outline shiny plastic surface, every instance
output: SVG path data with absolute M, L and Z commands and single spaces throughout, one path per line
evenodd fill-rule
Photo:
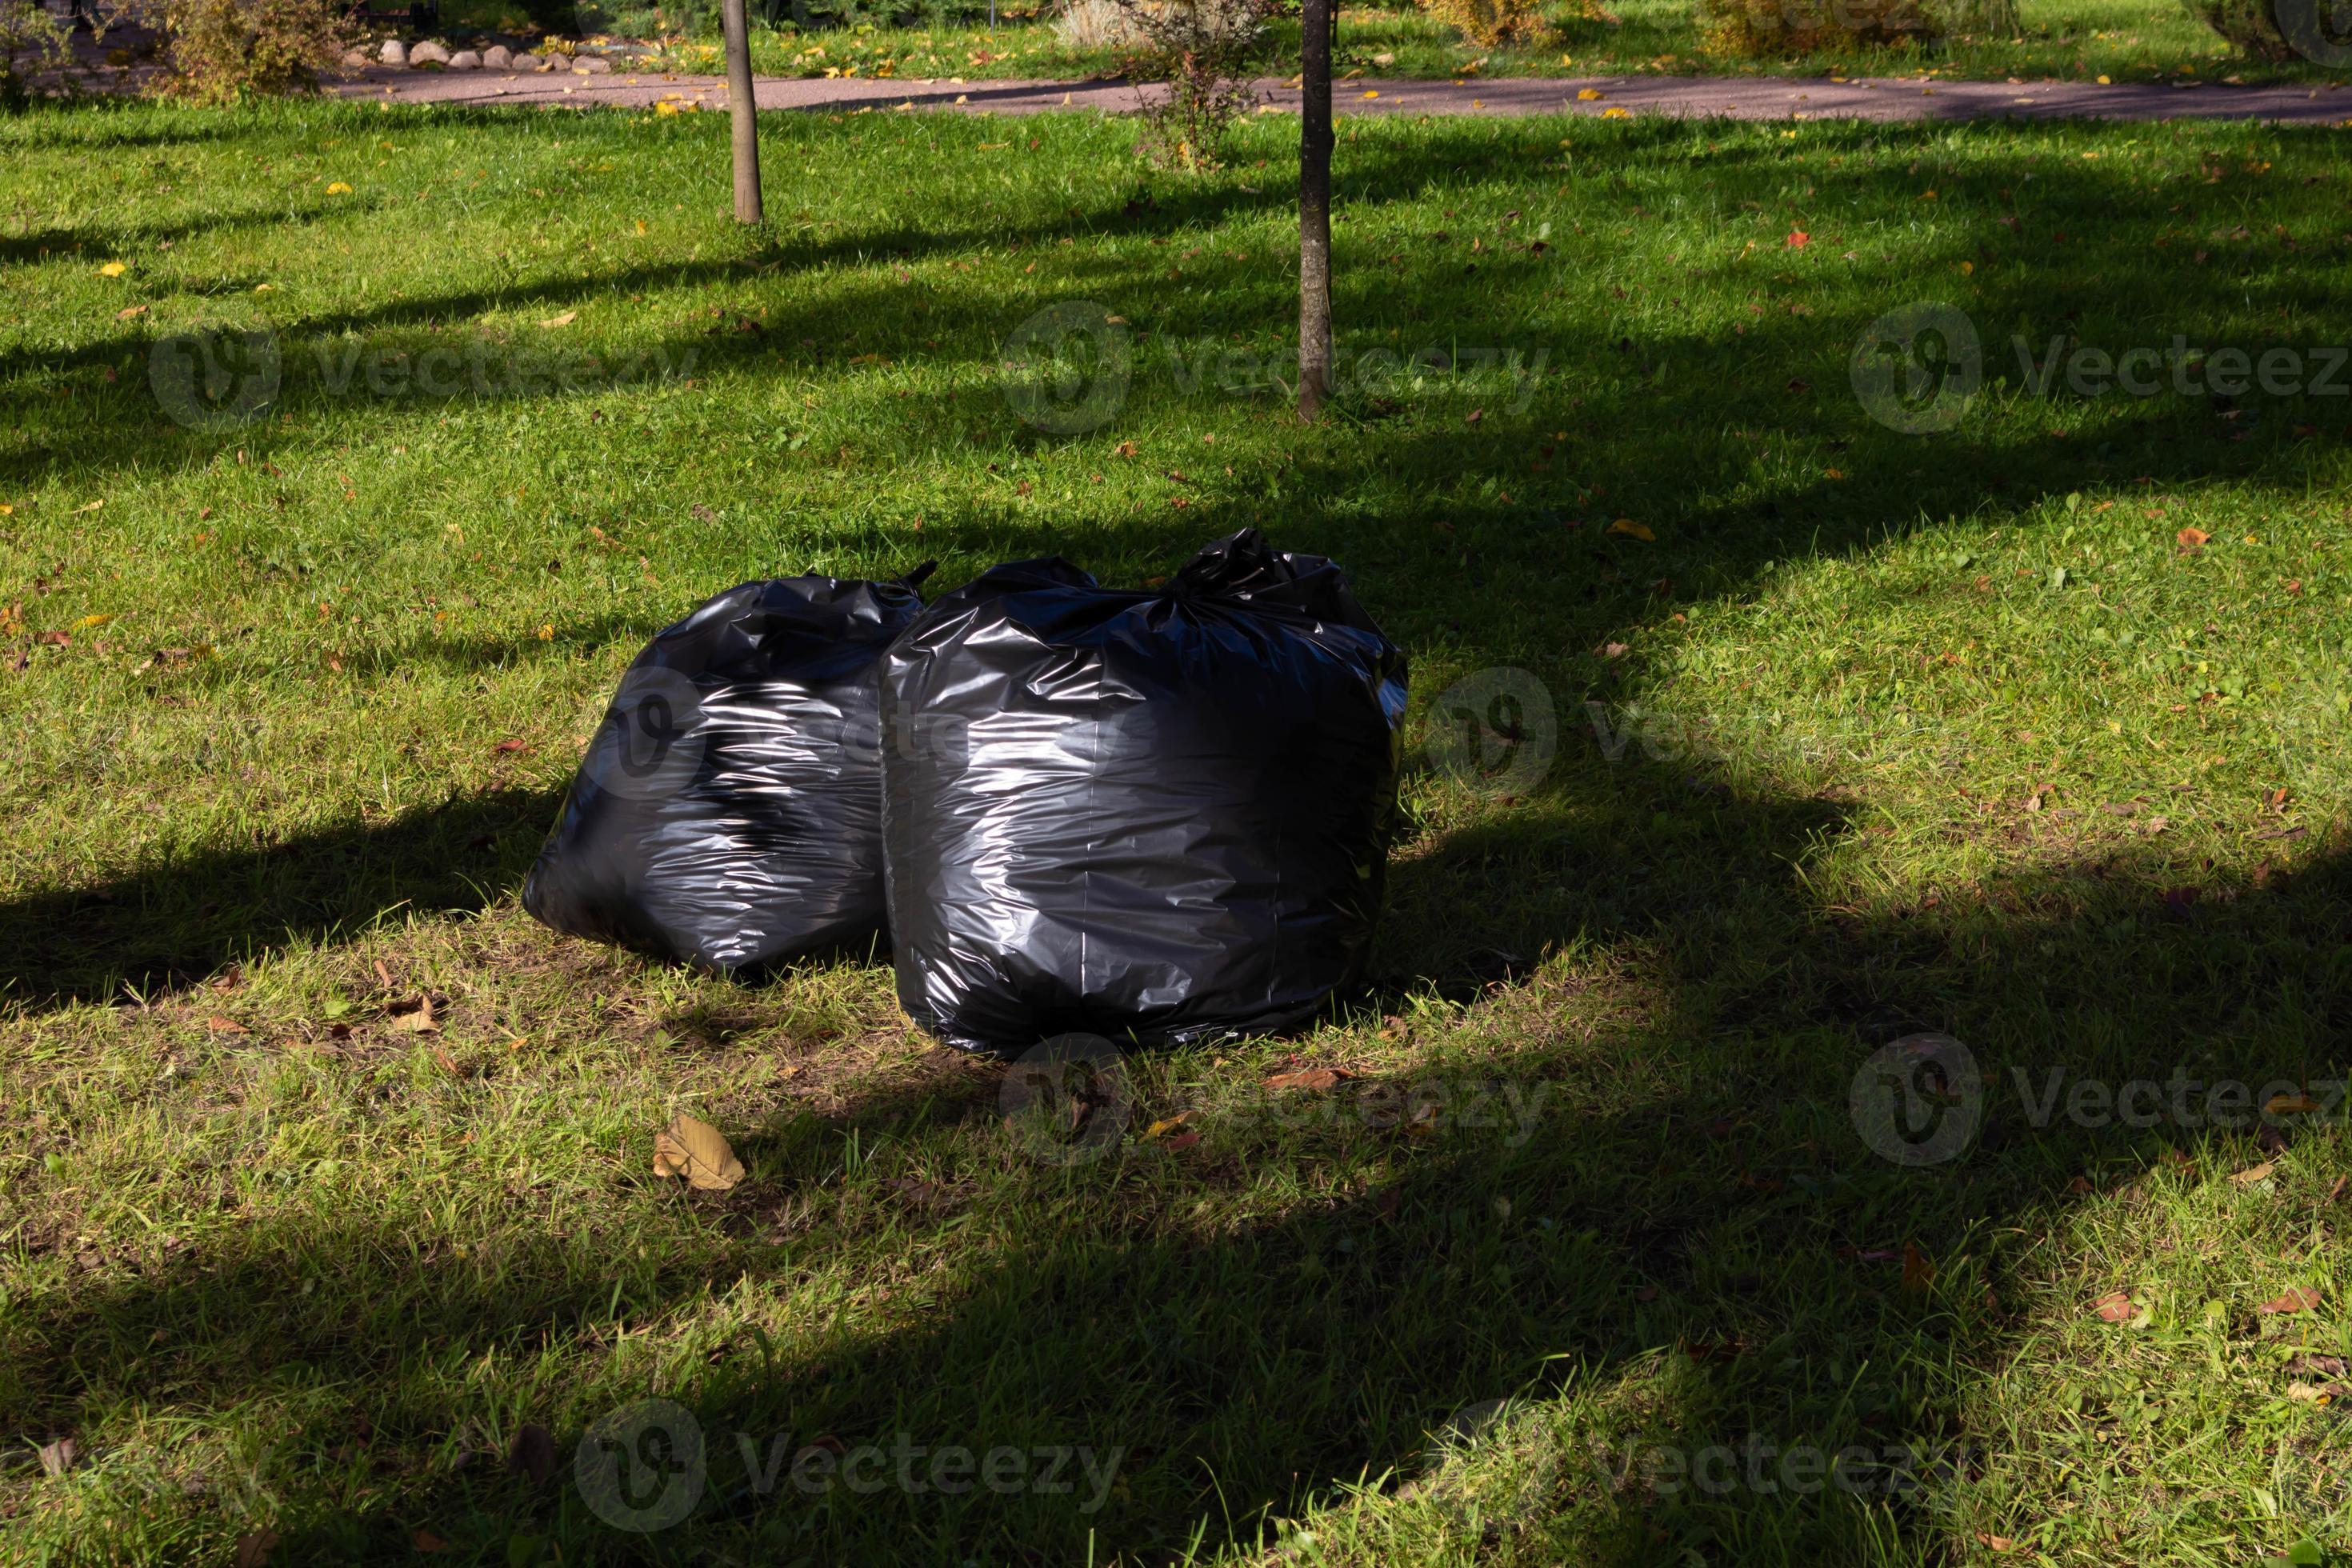
M 923 609 L 914 586 L 810 576 L 746 583 L 715 597 L 657 636 L 628 669 L 580 768 L 561 816 L 525 886 L 524 907 L 557 930 L 723 971 L 753 971 L 809 955 L 873 947 L 884 926 L 877 713 L 879 654 Z
M 1320 557 L 1275 552 L 1252 529 L 1207 547 L 1158 592 L 1111 591 L 1056 557 L 1003 565 L 940 600 L 884 658 L 884 833 L 899 1001 L 920 1027 L 960 1048 L 1011 1052 L 1071 1030 L 1150 1045 L 1289 1028 L 1311 1019 L 1334 992 L 1359 981 L 1381 907 L 1406 687 L 1405 660 L 1357 603 L 1339 568 Z

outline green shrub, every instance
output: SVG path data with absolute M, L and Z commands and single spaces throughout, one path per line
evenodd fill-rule
M 65 25 L 47 12 L 37 0 L 0 0 L 0 109 L 14 110 L 23 107 L 29 98 L 31 79 L 41 72 L 64 68 L 70 60 L 69 34 Z
M 202 103 L 226 103 L 254 97 L 279 96 L 316 90 L 322 79 L 339 71 L 340 56 L 352 43 L 342 7 L 329 0 L 163 0 L 166 72 L 159 81 L 159 90 Z
M 2240 50 L 2256 59 L 2275 62 L 2294 58 L 2296 52 L 2278 25 L 2273 0 L 2182 0 L 2190 14 Z

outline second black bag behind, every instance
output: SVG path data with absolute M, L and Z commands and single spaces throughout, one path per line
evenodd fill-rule
M 1053 1035 L 1079 1031 L 1149 1045 L 1297 1026 L 1360 975 L 1378 917 L 1395 806 L 1398 732 L 1405 705 L 1405 663 L 1325 558 L 1273 552 L 1252 529 L 1207 547 L 1159 592 L 1110 591 L 1058 557 L 1000 566 L 940 601 L 885 655 L 882 705 L 886 880 L 901 1005 L 925 1030 L 960 1048 L 1015 1052 Z
M 555 929 L 722 971 L 757 971 L 790 960 L 871 944 L 884 927 L 877 713 L 879 654 L 923 609 L 916 587 L 928 565 L 899 583 L 874 583 L 813 575 L 745 583 L 716 596 L 658 635 L 628 668 L 582 764 L 561 816 L 525 886 L 524 907 Z

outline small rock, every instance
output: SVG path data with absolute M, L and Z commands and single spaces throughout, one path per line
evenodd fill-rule
M 481 61 L 483 68 L 487 69 L 504 70 L 511 68 L 515 58 L 505 45 L 494 45 L 483 52 Z
M 470 49 L 454 52 L 447 62 L 447 68 L 454 70 L 469 70 L 481 68 L 484 63 L 482 55 Z
M 612 69 L 611 62 L 599 56 L 583 55 L 574 59 L 572 67 L 574 74 L 609 74 Z
M 428 63 L 448 64 L 452 55 L 446 47 L 436 40 L 428 39 L 416 44 L 409 52 L 409 62 L 412 66 Z
M 562 70 L 568 69 L 572 64 L 571 58 L 560 52 L 551 50 L 541 57 L 541 69 L 553 70 Z
M 371 62 L 371 57 L 362 49 L 355 47 L 346 50 L 341 58 L 345 67 L 363 67 Z
M 406 45 L 399 39 L 388 39 L 382 44 L 377 58 L 381 63 L 393 66 L 404 66 L 408 64 L 408 54 Z
M 517 71 L 536 71 L 543 68 L 544 62 L 537 55 L 527 52 L 511 56 L 508 63 L 507 68 Z

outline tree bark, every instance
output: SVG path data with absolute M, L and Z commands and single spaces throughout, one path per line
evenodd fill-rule
M 1330 306 L 1330 165 L 1334 142 L 1331 70 L 1334 13 L 1332 0 L 1302 0 L 1302 127 L 1299 215 L 1300 246 L 1300 287 L 1298 415 L 1304 422 L 1317 419 L 1330 388 L 1332 327 Z
M 755 92 L 749 47 L 747 0 L 722 0 L 722 25 L 730 96 L 735 218 L 748 225 L 763 222 L 763 206 L 759 169 Z

